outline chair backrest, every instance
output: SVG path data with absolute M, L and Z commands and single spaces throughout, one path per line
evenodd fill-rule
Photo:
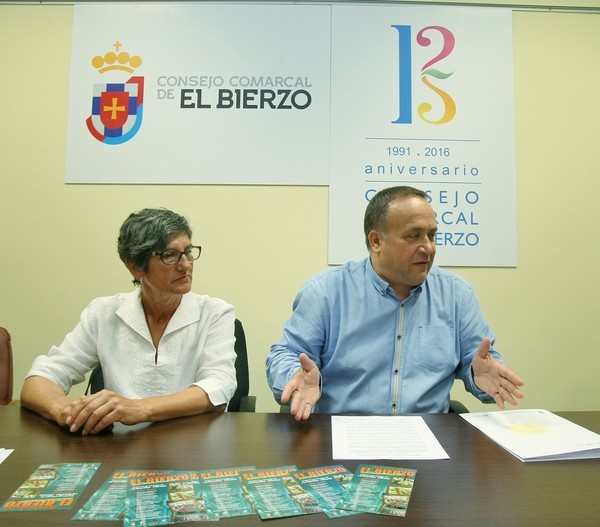
M 13 386 L 13 361 L 11 341 L 11 337 L 8 331 L 4 328 L 0 327 L 0 405 L 7 405 L 12 402 Z
M 93 370 L 91 374 L 85 391 L 85 395 L 92 394 L 96 393 L 104 389 L 104 381 L 102 368 L 99 363 Z
M 464 404 L 457 400 L 451 400 L 450 404 L 449 413 L 455 413 L 459 414 L 462 413 L 469 413 L 468 409 Z
M 235 345 L 236 359 L 235 363 L 237 386 L 236 390 L 228 406 L 228 411 L 236 412 L 240 410 L 240 406 L 243 398 L 249 394 L 249 373 L 247 349 L 245 334 L 243 327 L 240 321 L 236 318 L 234 331 L 236 340 Z
M 249 374 L 247 350 L 245 334 L 243 327 L 240 321 L 236 318 L 234 332 L 236 340 L 235 345 L 236 359 L 235 364 L 237 384 L 236 390 L 228 406 L 228 411 L 253 411 L 253 403 L 256 399 L 252 399 L 253 402 L 248 403 L 249 385 Z M 85 393 L 96 393 L 104 388 L 104 380 L 100 363 L 92 372 Z

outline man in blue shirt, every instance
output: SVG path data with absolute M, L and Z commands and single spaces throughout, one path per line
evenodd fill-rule
M 364 227 L 369 257 L 360 262 L 352 262 L 323 272 L 308 280 L 294 300 L 292 317 L 285 324 L 283 338 L 272 346 L 266 362 L 268 382 L 278 403 L 290 405 L 290 411 L 297 420 L 307 419 L 312 412 L 355 414 L 387 414 L 445 412 L 449 411 L 450 391 L 455 378 L 462 379 L 467 390 L 485 402 L 495 402 L 503 410 L 506 402 L 514 406 L 524 396 L 520 389 L 524 382 L 505 365 L 501 357 L 493 348 L 495 336 L 483 317 L 471 286 L 456 274 L 433 265 L 437 227 L 436 218 L 425 193 L 412 187 L 392 187 L 378 192 L 369 203 L 365 212 Z

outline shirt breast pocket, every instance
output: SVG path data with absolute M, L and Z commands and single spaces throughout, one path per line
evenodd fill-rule
M 419 365 L 433 372 L 449 374 L 455 370 L 456 366 L 455 339 L 455 328 L 451 326 L 421 326 L 419 329 Z

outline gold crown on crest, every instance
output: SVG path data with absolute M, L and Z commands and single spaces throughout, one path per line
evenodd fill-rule
M 101 74 L 107 71 L 117 70 L 126 71 L 131 73 L 142 64 L 142 58 L 136 55 L 131 56 L 129 53 L 119 50 L 122 46 L 121 42 L 118 41 L 113 44 L 115 51 L 108 52 L 102 56 L 95 56 L 92 60 L 92 66 L 98 70 Z

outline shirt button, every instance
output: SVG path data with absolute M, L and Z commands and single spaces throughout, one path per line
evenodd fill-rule
M 394 372 L 395 375 L 398 375 L 399 374 L 399 370 L 397 369 L 395 369 Z
M 400 340 L 401 340 L 402 336 L 403 335 L 397 335 L 397 339 Z

